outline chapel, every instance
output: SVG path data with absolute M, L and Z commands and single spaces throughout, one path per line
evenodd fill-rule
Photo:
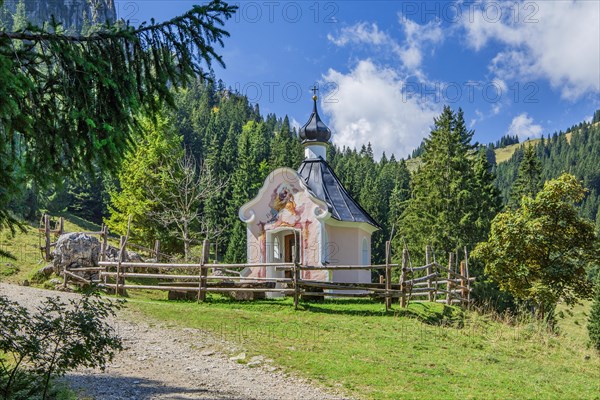
M 313 110 L 307 122 L 299 129 L 299 137 L 304 147 L 305 158 L 296 171 L 286 167 L 276 169 L 269 174 L 256 197 L 240 207 L 239 216 L 247 227 L 247 263 L 286 263 L 296 261 L 303 265 L 315 266 L 330 265 L 371 265 L 371 235 L 381 227 L 346 190 L 327 161 L 327 148 L 331 138 L 331 131 L 320 118 L 317 108 L 317 94 L 312 96 Z M 371 283 L 371 271 L 366 270 L 314 271 L 303 271 L 302 279 L 336 282 Z M 286 271 L 270 267 L 248 268 L 241 275 L 250 278 L 271 278 L 286 277 Z

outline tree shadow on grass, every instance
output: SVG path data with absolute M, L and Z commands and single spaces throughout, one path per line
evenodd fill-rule
M 91 375 L 86 375 L 75 372 L 67 375 L 60 380 L 66 383 L 71 389 L 78 393 L 78 398 L 92 398 L 96 400 L 109 399 L 129 399 L 144 400 L 162 398 L 171 400 L 208 399 L 227 399 L 240 400 L 244 398 L 236 395 L 226 390 L 217 390 L 205 388 L 183 387 L 175 385 L 167 385 L 163 382 L 139 377 L 117 376 L 113 374 L 99 373 Z
M 460 308 L 439 303 L 421 302 L 410 302 L 408 308 L 400 308 L 398 304 L 394 302 L 392 310 L 386 311 L 382 301 L 367 299 L 338 298 L 315 301 L 300 300 L 297 312 L 308 312 L 335 315 L 360 316 L 367 317 L 403 317 L 414 318 L 429 325 L 462 327 L 464 320 L 464 311 Z M 277 307 L 283 311 L 294 312 L 292 298 L 250 300 L 242 301 L 217 296 L 207 298 L 206 304 L 227 307 L 233 307 L 244 310 L 259 310 L 263 308 L 267 310 Z M 196 301 L 177 300 L 177 302 L 191 303 Z
M 372 309 L 368 310 L 358 308 L 352 309 L 352 305 L 359 306 L 366 304 L 379 305 L 379 303 L 372 301 L 358 301 L 351 299 L 345 300 L 326 301 L 319 303 L 301 303 L 301 308 L 307 311 L 319 313 L 344 315 L 359 316 L 394 317 L 403 317 L 414 318 L 426 324 L 435 325 L 454 326 L 458 327 L 462 326 L 464 318 L 464 312 L 459 308 L 442 304 L 422 302 L 411 302 L 407 308 L 400 308 L 396 304 L 392 310 L 386 312 L 385 309 L 377 310 Z

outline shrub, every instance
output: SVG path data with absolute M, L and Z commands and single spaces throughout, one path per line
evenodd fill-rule
M 122 306 L 122 302 L 114 302 L 100 298 L 98 294 L 93 293 L 65 303 L 58 298 L 48 297 L 33 313 L 16 303 L 0 295 L 0 397 L 4 399 L 40 397 L 47 400 L 52 377 L 64 375 L 68 371 L 81 366 L 104 369 L 106 365 L 122 347 L 121 340 L 107 322 L 107 318 L 115 315 L 115 310 Z

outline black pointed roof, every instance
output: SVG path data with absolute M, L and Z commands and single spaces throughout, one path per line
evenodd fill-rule
M 298 170 L 298 172 L 303 178 L 310 191 L 318 198 L 326 202 L 331 213 L 334 218 L 340 221 L 355 222 L 362 222 L 367 223 L 380 230 L 380 225 L 351 197 L 327 162 L 320 157 L 316 159 L 307 159 L 303 161 Z
M 331 136 L 331 131 L 321 120 L 317 111 L 317 97 L 315 94 L 313 97 L 314 104 L 312 113 L 307 123 L 299 129 L 299 136 L 303 144 L 320 143 L 328 143 Z

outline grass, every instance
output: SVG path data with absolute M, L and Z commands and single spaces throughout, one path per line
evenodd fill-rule
M 581 344 L 546 332 L 535 324 L 506 325 L 472 312 L 462 313 L 457 308 L 431 303 L 412 303 L 407 310 L 386 313 L 382 304 L 365 301 L 342 300 L 302 304 L 300 311 L 294 311 L 290 299 L 247 302 L 235 302 L 213 297 L 203 305 L 192 302 L 172 302 L 135 299 L 130 302 L 131 307 L 154 319 L 183 327 L 203 329 L 229 341 L 237 343 L 250 356 L 260 354 L 271 358 L 284 369 L 314 380 L 325 386 L 342 389 L 354 396 L 376 399 L 427 399 L 432 398 L 457 399 L 508 398 L 531 399 L 600 399 L 600 358 Z
M 16 260 L 0 256 L 0 281 L 15 283 L 21 283 L 25 280 L 32 280 L 35 274 L 45 263 L 42 259 L 42 255 L 39 249 L 40 245 L 43 244 L 43 239 L 38 236 L 37 228 L 32 226 L 25 226 L 25 233 L 19 232 L 14 236 L 7 230 L 0 231 L 0 247 L 14 256 Z
M 172 325 L 202 329 L 238 345 L 249 357 L 259 354 L 271 359 L 285 371 L 309 378 L 327 387 L 341 390 L 356 397 L 374 399 L 503 399 L 508 398 L 531 399 L 600 399 L 600 356 L 585 346 L 588 302 L 569 311 L 562 307 L 558 309 L 559 335 L 551 335 L 532 323 L 509 324 L 498 322 L 489 316 L 429 303 L 412 303 L 408 309 L 386 313 L 383 304 L 366 301 L 337 300 L 320 303 L 301 303 L 301 309 L 295 312 L 290 299 L 247 302 L 236 302 L 212 295 L 206 303 L 165 301 L 166 292 L 129 290 L 129 307 L 142 313 L 142 318 Z M 11 238 L 6 232 L 0 232 L 0 246 L 17 256 L 17 261 L 0 259 L 0 280 L 17 283 L 30 279 L 43 264 L 39 250 L 37 227 L 29 227 L 26 232 Z M 91 226 L 66 221 L 66 231 L 88 230 Z M 64 399 L 73 398 L 66 390 Z
M 16 260 L 0 256 L 0 281 L 20 284 L 25 280 L 38 285 L 43 285 L 43 279 L 36 275 L 37 271 L 48 263 L 43 260 L 42 254 L 39 248 L 44 245 L 44 236 L 38 232 L 37 224 L 25 225 L 25 232 L 18 232 L 13 236 L 8 229 L 0 230 L 0 249 L 8 252 L 14 256 Z M 65 232 L 90 231 L 100 231 L 100 226 L 68 214 L 64 214 L 65 218 Z M 52 240 L 58 239 L 54 234 Z

